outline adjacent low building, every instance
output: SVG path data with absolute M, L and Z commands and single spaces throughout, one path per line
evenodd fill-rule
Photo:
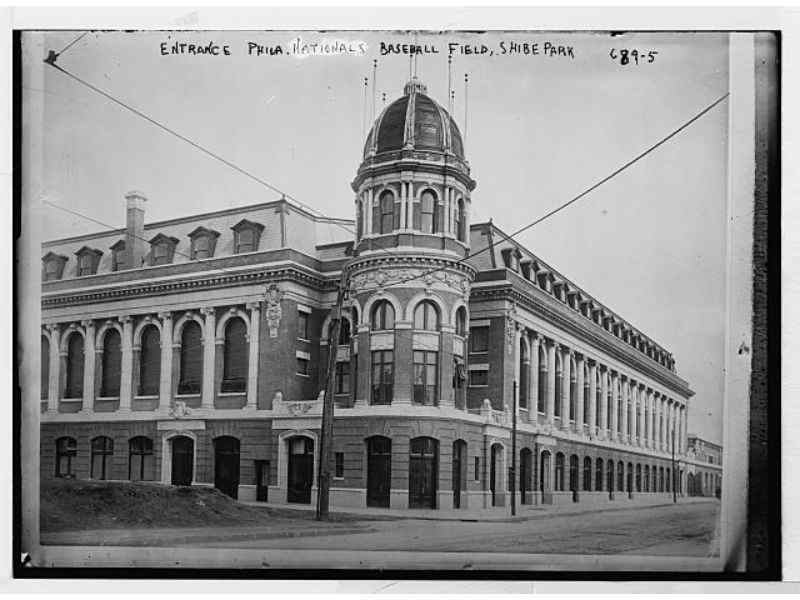
M 722 446 L 701 438 L 694 434 L 689 434 L 687 440 L 686 470 L 687 474 L 686 490 L 689 496 L 720 496 L 722 481 Z
M 491 223 L 469 223 L 475 186 L 456 122 L 414 78 L 373 123 L 353 182 L 355 220 L 324 219 L 283 200 L 152 223 L 145 220 L 146 198 L 141 192 L 128 193 L 126 227 L 43 244 L 41 421 L 41 466 L 44 476 L 159 481 L 168 484 L 213 485 L 233 497 L 274 502 L 313 503 L 318 463 L 322 394 L 330 352 L 335 354 L 335 394 L 333 506 L 460 508 L 508 505 L 512 475 L 520 503 L 587 503 L 643 501 L 686 491 L 687 409 L 692 390 L 676 372 L 673 354 Z M 340 335 L 331 339 L 330 316 L 341 280 L 347 290 Z

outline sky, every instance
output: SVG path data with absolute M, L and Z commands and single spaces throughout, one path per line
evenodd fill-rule
M 724 33 L 639 34 L 561 33 L 253 32 L 210 31 L 202 32 L 92 32 L 61 54 L 57 64 L 328 216 L 353 218 L 353 193 L 350 187 L 361 159 L 365 122 L 372 119 L 372 84 L 369 88 L 365 116 L 364 77 L 372 77 L 373 59 L 378 59 L 375 99 L 376 112 L 399 96 L 410 72 L 408 55 L 381 53 L 381 44 L 417 43 L 439 51 L 418 57 L 416 70 L 432 97 L 447 107 L 449 47 L 454 47 L 452 71 L 456 119 L 465 138 L 465 152 L 478 186 L 472 194 L 472 222 L 490 220 L 509 233 L 574 197 L 673 131 L 728 91 L 728 45 Z M 677 371 L 697 394 L 690 400 L 689 431 L 719 444 L 722 440 L 728 115 L 725 101 L 668 142 L 573 205 L 522 234 L 518 241 L 675 355 Z M 125 193 L 135 188 L 147 195 L 147 222 L 273 200 L 280 196 L 41 63 L 49 49 L 61 50 L 79 34 L 61 31 L 23 36 L 23 136 L 31 140 L 30 168 L 36 173 L 24 199 L 34 202 L 46 199 L 116 228 L 125 226 Z M 305 42 L 347 41 L 354 52 L 337 55 L 250 55 L 250 43 L 287 50 L 298 36 Z M 40 226 L 44 240 L 98 231 L 100 224 L 49 208 Z M 162 54 L 175 42 L 218 46 L 218 55 Z M 537 54 L 510 54 L 511 42 L 536 44 Z M 622 49 L 637 50 L 640 60 L 621 64 Z M 462 45 L 487 50 L 484 54 L 462 53 Z M 544 54 L 546 48 L 563 47 L 561 55 Z M 465 99 L 464 74 L 470 75 Z

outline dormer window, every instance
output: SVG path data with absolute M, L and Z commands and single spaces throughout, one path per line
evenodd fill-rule
M 125 240 L 121 239 L 110 247 L 112 254 L 112 271 L 118 271 L 126 268 L 126 247 Z
M 66 256 L 56 254 L 52 252 L 50 252 L 42 258 L 44 267 L 43 276 L 43 281 L 49 281 L 62 279 L 64 267 L 68 259 Z
M 234 234 L 234 252 L 238 254 L 241 253 L 258 251 L 260 238 L 264 225 L 244 219 L 232 227 Z
M 219 232 L 203 227 L 198 227 L 187 235 L 191 241 L 191 256 L 193 260 L 209 258 L 213 256 Z
M 519 271 L 519 260 L 521 257 L 519 250 L 515 248 L 506 248 L 501 251 L 504 263 L 507 268 L 517 272 Z
M 532 260 L 524 260 L 520 262 L 520 267 L 522 274 L 525 279 L 530 280 L 531 278 L 531 272 Z
M 77 256 L 77 276 L 83 276 L 96 274 L 102 252 L 101 251 L 84 246 L 74 254 Z
M 163 234 L 159 234 L 150 240 L 151 247 L 150 262 L 152 266 L 169 264 L 173 261 L 174 252 L 179 240 L 174 237 L 167 236 Z

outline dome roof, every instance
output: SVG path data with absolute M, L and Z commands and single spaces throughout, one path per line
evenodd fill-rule
M 415 77 L 405 84 L 404 95 L 385 108 L 377 119 L 366 140 L 364 150 L 364 158 L 374 154 L 405 149 L 430 150 L 452 154 L 464 161 L 464 155 L 462 138 L 455 121 L 446 110 L 427 95 L 427 87 Z

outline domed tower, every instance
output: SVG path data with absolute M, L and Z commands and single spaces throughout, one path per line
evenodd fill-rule
M 469 227 L 470 195 L 475 186 L 465 157 L 462 137 L 453 117 L 427 94 L 426 86 L 415 77 L 405 85 L 404 94 L 383 110 L 366 138 L 362 161 L 353 183 L 357 226 L 354 257 L 346 267 L 350 299 L 357 305 L 358 331 L 358 371 L 357 404 L 412 404 L 462 408 L 465 404 L 465 354 L 470 286 L 476 271 L 462 259 L 469 254 Z

